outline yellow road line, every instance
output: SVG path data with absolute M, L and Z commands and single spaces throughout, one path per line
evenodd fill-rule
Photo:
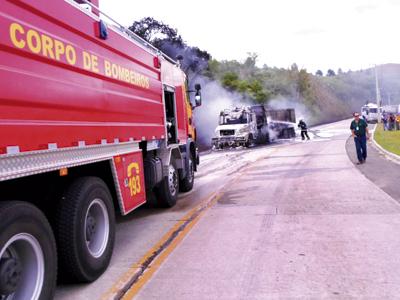
M 213 192 L 175 224 L 139 261 L 131 266 L 108 291 L 100 298 L 104 300 L 113 299 L 131 299 L 139 290 L 151 277 L 161 264 L 176 247 L 198 221 L 205 211 L 211 207 L 217 202 L 221 195 L 217 192 Z
M 180 243 L 190 231 L 193 227 L 200 219 L 203 214 L 219 200 L 220 195 L 216 195 L 209 203 L 205 209 L 200 212 L 179 234 L 159 256 L 153 262 L 148 269 L 128 291 L 127 291 L 122 299 L 125 300 L 132 299 L 139 291 L 149 280 L 152 276 L 158 269 L 165 260 Z
M 102 300 L 117 299 L 132 299 L 139 291 L 151 278 L 154 273 L 178 245 L 200 219 L 208 209 L 215 205 L 221 197 L 227 185 L 236 183 L 240 180 L 240 176 L 236 176 L 220 189 L 210 194 L 198 205 L 191 210 L 170 229 L 137 263 L 133 264 L 105 294 L 101 298 Z M 250 168 L 255 163 L 264 159 L 264 155 L 243 168 L 242 172 Z M 274 153 L 278 149 L 274 149 L 270 154 Z

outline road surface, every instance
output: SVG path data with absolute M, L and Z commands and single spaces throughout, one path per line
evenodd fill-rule
M 110 268 L 100 279 L 89 285 L 59 286 L 55 299 L 109 299 L 120 295 L 123 287 L 125 299 L 213 299 L 330 298 L 338 299 L 361 298 L 396 298 L 400 293 L 400 229 L 400 204 L 372 183 L 355 167 L 346 154 L 345 145 L 348 135 L 348 121 L 319 127 L 312 141 L 286 143 L 252 149 L 213 153 L 203 156 L 194 191 L 180 197 L 177 206 L 169 210 L 142 209 L 118 221 L 116 246 Z M 131 277 L 137 274 L 141 261 L 151 256 L 155 247 L 178 224 L 189 224 L 144 271 L 143 275 L 132 285 Z M 197 206 L 203 209 L 192 223 L 190 217 Z

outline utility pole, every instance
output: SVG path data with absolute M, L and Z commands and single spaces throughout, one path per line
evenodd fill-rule
M 376 99 L 378 111 L 378 123 L 381 123 L 381 109 L 380 111 L 381 103 L 381 97 L 380 93 L 378 77 L 377 72 L 377 65 L 375 65 L 375 72 L 376 90 Z

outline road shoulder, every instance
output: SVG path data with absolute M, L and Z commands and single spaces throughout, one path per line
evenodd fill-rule
M 386 153 L 377 149 L 372 143 L 368 143 L 368 155 L 367 162 L 362 165 L 356 165 L 357 159 L 355 146 L 352 138 L 348 138 L 346 142 L 346 151 L 350 159 L 356 166 L 356 167 L 362 174 L 397 201 L 400 202 L 400 189 L 398 186 L 400 175 L 399 163 L 392 160 L 394 159 L 389 159 Z
M 186 237 L 138 294 L 136 299 L 284 299 L 301 298 L 316 299 L 333 297 L 342 299 L 361 298 L 392 298 L 399 294 L 400 288 L 397 269 L 400 261 L 397 256 L 400 240 L 396 234 L 400 227 L 400 206 L 386 193 L 357 171 L 349 160 L 345 151 L 346 134 L 313 142 L 300 143 L 293 147 L 274 153 L 241 171 L 239 175 L 240 180 L 229 188 Z

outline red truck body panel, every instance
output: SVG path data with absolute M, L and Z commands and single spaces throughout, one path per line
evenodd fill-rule
M 139 206 L 145 203 L 146 199 L 144 174 L 142 154 L 139 150 L 139 152 L 131 153 L 119 156 L 113 158 L 113 163 L 115 168 L 116 176 L 118 181 L 118 185 L 121 190 L 121 202 L 122 211 L 124 215 L 130 212 Z
M 118 141 L 163 139 L 165 134 L 162 79 L 161 70 L 155 67 L 154 60 L 156 56 L 113 29 L 108 28 L 108 40 L 103 40 L 96 36 L 98 21 L 94 15 L 89 15 L 67 1 L 29 0 L 6 0 L 1 3 L 0 25 L 0 154 L 4 154 L 8 146 L 18 146 L 20 151 L 27 151 L 47 149 L 49 143 L 57 143 L 58 148 L 76 146 L 79 141 L 84 141 L 86 145 L 98 144 L 105 139 L 110 142 Z M 187 140 L 187 115 L 185 107 L 185 78 L 182 71 L 163 59 L 162 68 L 174 74 L 170 82 L 176 90 L 176 102 L 178 129 L 178 137 L 181 143 Z
M 163 63 L 161 67 L 162 72 L 161 73 L 162 82 L 165 84 L 175 88 L 176 109 L 177 117 L 177 121 L 178 139 L 182 144 L 186 143 L 188 136 L 187 104 L 187 93 L 185 83 L 185 76 L 181 70 L 177 68 L 170 64 Z
M 178 138 L 181 144 L 182 143 L 186 143 L 188 135 L 188 126 L 187 115 L 185 97 L 185 87 L 183 86 L 179 86 L 176 91 L 177 107 L 178 132 Z

